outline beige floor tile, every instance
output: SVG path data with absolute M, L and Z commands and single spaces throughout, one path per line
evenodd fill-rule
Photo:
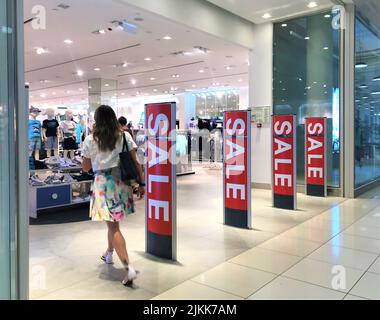
M 160 295 L 156 296 L 153 300 L 242 300 L 242 298 L 201 284 L 191 281 L 187 281 L 182 284 L 167 291 Z
M 276 275 L 258 270 L 226 262 L 192 279 L 193 281 L 224 291 L 243 298 L 246 298 L 262 287 L 276 277 Z
M 105 280 L 98 277 L 95 277 L 78 283 L 74 285 L 51 293 L 41 297 L 40 299 L 47 300 L 147 300 L 153 298 L 156 294 L 141 288 L 135 285 L 134 288 L 124 287 L 119 280 Z
M 380 274 L 380 256 L 375 262 L 369 269 L 369 272 Z
M 352 295 L 348 294 L 344 299 L 345 300 L 369 300 L 361 297 L 359 297 Z
M 303 257 L 309 254 L 321 246 L 321 243 L 312 241 L 293 238 L 288 237 L 283 235 L 280 235 L 263 243 L 259 245 L 259 247 L 272 250 L 297 256 Z
M 331 239 L 334 235 L 339 233 L 339 231 L 334 232 L 333 230 L 327 230 L 314 228 L 310 228 L 299 226 L 296 227 L 282 234 L 284 236 L 292 238 L 312 241 L 322 243 L 324 243 Z
M 355 268 L 362 270 L 367 270 L 371 264 L 375 261 L 378 256 L 377 254 L 370 253 L 362 251 L 351 249 L 337 246 L 325 245 L 308 256 L 308 258 L 325 262 L 336 265 L 341 265 L 345 267 Z
M 339 274 L 335 272 L 334 268 L 339 266 L 306 258 L 294 266 L 289 270 L 283 274 L 283 276 L 321 286 L 333 290 L 337 287 L 337 291 L 348 292 L 365 272 L 357 269 L 348 268 L 338 269 Z M 339 286 L 335 286 L 338 282 Z M 339 277 L 343 277 L 340 280 Z
M 365 251 L 373 253 L 380 254 L 380 240 L 363 237 L 349 235 L 347 234 L 340 234 L 332 239 L 328 244 L 331 245 L 335 246 L 339 246 L 353 249 Z
M 271 282 L 248 298 L 251 300 L 340 300 L 344 298 L 344 293 L 339 292 L 325 288 L 300 281 L 283 277 L 280 276 Z
M 91 270 L 84 268 L 77 262 L 73 262 L 67 259 L 58 257 L 47 260 L 41 263 L 30 266 L 30 273 L 29 277 L 30 281 L 30 295 L 31 299 L 35 299 L 57 290 L 62 289 L 97 275 L 97 271 L 93 269 Z
M 371 238 L 380 240 L 380 228 L 368 226 L 364 226 L 359 223 L 356 223 L 344 230 L 343 234 L 347 234 L 351 235 Z
M 279 274 L 285 271 L 298 262 L 302 258 L 295 256 L 275 251 L 256 247 L 230 260 L 230 262 L 240 265 L 268 272 L 270 273 Z
M 360 280 L 350 292 L 350 294 L 361 297 L 373 300 L 380 300 L 380 274 L 376 274 L 368 272 L 360 279 Z

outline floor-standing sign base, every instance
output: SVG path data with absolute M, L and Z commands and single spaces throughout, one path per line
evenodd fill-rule
M 326 162 L 327 148 L 326 131 L 327 125 L 326 118 L 307 118 L 305 124 L 305 160 L 306 194 L 310 196 L 323 197 L 327 197 L 327 173 Z
M 247 111 L 224 112 L 224 161 L 223 178 L 224 200 L 224 223 L 230 226 L 249 229 L 252 228 L 251 207 L 251 113 Z
M 296 167 L 296 132 L 295 115 L 277 115 L 272 117 L 272 155 L 273 159 L 272 166 L 272 177 L 273 199 L 273 206 L 277 208 L 292 210 L 297 210 L 296 176 L 297 172 Z
M 176 156 L 176 103 L 162 103 L 160 104 L 149 104 L 145 106 L 146 148 L 146 152 L 147 160 L 145 173 L 146 177 L 146 252 L 155 256 L 166 259 L 176 260 L 177 241 L 176 222 L 176 166 L 175 162 Z

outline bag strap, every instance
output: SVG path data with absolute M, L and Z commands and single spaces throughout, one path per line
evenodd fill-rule
M 125 135 L 125 133 L 123 133 L 123 147 L 122 152 L 129 152 L 129 150 L 127 142 Z

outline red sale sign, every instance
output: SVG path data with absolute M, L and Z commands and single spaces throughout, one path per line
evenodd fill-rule
M 275 115 L 272 120 L 272 131 L 273 135 L 272 146 L 272 158 L 273 160 L 272 167 L 273 177 L 272 175 L 273 197 L 274 207 L 293 210 L 297 209 L 296 208 L 296 138 L 295 115 Z
M 150 104 L 145 106 L 146 152 L 147 161 L 145 173 L 146 177 L 146 214 L 147 252 L 160 257 L 174 260 L 176 256 L 176 171 L 175 163 L 176 151 L 175 142 L 176 144 L 176 107 L 175 103 L 164 103 L 162 104 Z
M 327 196 L 326 166 L 326 118 L 307 118 L 305 124 L 305 144 L 306 148 L 305 159 L 305 171 L 307 191 L 307 195 L 324 197 Z
M 224 112 L 224 173 L 223 171 L 224 181 L 223 185 L 224 191 L 224 220 L 226 225 L 244 228 L 251 228 L 251 138 L 251 115 L 249 111 Z

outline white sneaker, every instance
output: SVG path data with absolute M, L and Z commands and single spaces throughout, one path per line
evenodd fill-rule
M 106 251 L 108 252 L 104 255 L 102 255 L 101 260 L 105 262 L 107 264 L 113 264 L 113 252 L 110 252 Z
M 133 281 L 137 278 L 137 272 L 133 267 L 129 266 L 128 267 L 127 271 L 128 269 L 127 279 L 124 279 L 122 282 L 123 285 L 126 286 L 131 286 L 133 285 Z

